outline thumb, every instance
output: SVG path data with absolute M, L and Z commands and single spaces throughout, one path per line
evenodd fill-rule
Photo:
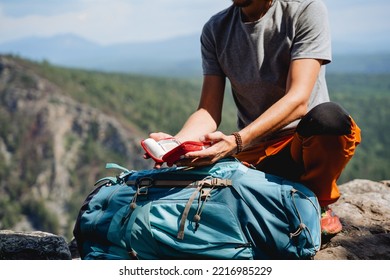
M 149 137 L 157 141 L 168 138 L 169 138 L 173 137 L 169 134 L 162 132 L 158 132 L 156 133 L 150 133 Z
M 224 135 L 222 132 L 218 131 L 210 133 L 209 133 L 200 138 L 200 141 L 205 142 L 213 142 L 213 143 L 221 141 L 223 139 Z

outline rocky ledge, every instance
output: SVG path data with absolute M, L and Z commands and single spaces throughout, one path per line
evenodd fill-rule
M 44 232 L 37 231 L 31 232 L 17 232 L 6 230 L 2 230 L 0 233 L 0 260 L 68 260 L 72 259 L 71 253 L 67 243 L 63 237 Z
M 337 235 L 332 237 L 324 238 L 321 250 L 317 254 L 314 259 L 319 260 L 390 260 L 390 181 L 376 182 L 365 180 L 355 180 L 339 186 L 342 196 L 332 207 L 335 213 L 339 216 L 343 226 L 342 232 Z M 29 232 L 25 233 L 9 231 L 0 231 L 0 259 L 21 259 L 28 260 L 45 259 L 50 260 L 54 259 L 65 260 L 78 258 L 77 246 L 74 241 L 67 244 L 64 238 L 49 233 L 39 232 Z
M 343 231 L 332 238 L 324 239 L 321 251 L 317 253 L 315 259 L 324 260 L 336 260 L 340 259 L 345 260 L 390 260 L 390 181 L 374 182 L 366 180 L 356 180 L 340 185 L 341 198 L 331 207 L 339 217 L 343 225 Z

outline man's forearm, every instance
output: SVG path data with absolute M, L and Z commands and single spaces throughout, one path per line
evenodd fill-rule
M 174 137 L 181 142 L 188 141 L 199 141 L 200 137 L 208 133 L 213 132 L 217 129 L 218 126 L 216 122 L 208 112 L 204 109 L 199 109 L 190 116 L 186 122 L 183 127 Z

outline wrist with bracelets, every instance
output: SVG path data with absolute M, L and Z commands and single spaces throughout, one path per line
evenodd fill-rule
M 237 146 L 236 150 L 236 154 L 239 154 L 243 149 L 243 145 L 241 135 L 240 136 L 239 132 L 235 132 L 231 134 L 235 137 L 236 144 Z

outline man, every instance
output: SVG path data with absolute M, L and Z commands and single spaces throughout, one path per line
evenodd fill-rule
M 326 8 L 321 0 L 233 0 L 233 5 L 212 17 L 204 26 L 201 38 L 204 78 L 201 97 L 198 110 L 191 115 L 175 138 L 181 142 L 189 140 L 211 141 L 214 145 L 202 151 L 187 153 L 177 165 L 196 166 L 211 164 L 225 157 L 234 156 L 242 161 L 253 165 L 261 171 L 301 182 L 308 187 L 316 194 L 323 209 L 322 228 L 324 234 L 335 234 L 341 231 L 342 226 L 339 220 L 327 206 L 336 201 L 340 196 L 336 181 L 360 142 L 360 130 L 348 113 L 338 105 L 329 101 L 325 77 L 325 65 L 331 61 L 331 43 Z M 238 131 L 228 136 L 216 130 L 220 124 L 226 77 L 230 81 L 234 98 L 238 112 Z M 149 134 L 155 141 L 169 136 L 162 132 Z

